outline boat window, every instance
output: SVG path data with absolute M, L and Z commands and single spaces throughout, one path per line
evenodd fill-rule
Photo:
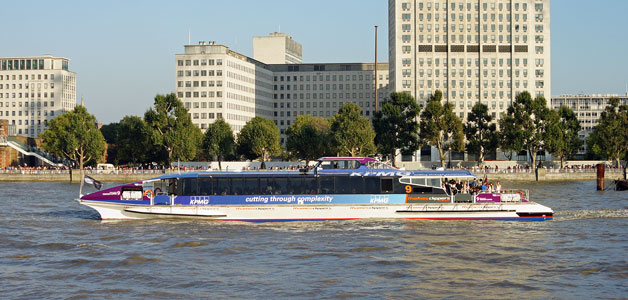
M 289 194 L 290 186 L 289 187 L 289 182 L 287 178 L 275 178 L 274 183 L 274 189 L 273 187 L 274 194 Z
M 143 190 L 141 186 L 123 186 L 121 189 L 122 193 L 121 194 L 121 199 L 124 200 L 142 200 L 143 196 Z
M 384 193 L 391 193 L 393 190 L 393 179 L 391 178 L 381 178 L 381 192 Z
M 213 194 L 216 195 L 231 195 L 230 190 L 230 178 L 214 178 L 213 185 L 214 183 L 213 190 Z
M 355 160 L 346 160 L 348 161 L 343 161 L 343 163 L 342 165 L 344 169 L 357 169 L 359 166 L 359 162 Z
M 412 184 L 425 185 L 426 181 L 425 178 L 412 178 Z
M 180 195 L 190 196 L 197 195 L 198 193 L 198 179 L 196 178 L 185 178 L 181 180 L 180 180 L 183 187 L 182 188 L 182 192 Z
M 168 195 L 168 191 L 169 183 L 167 180 L 158 180 L 153 183 L 154 185 L 154 190 L 155 195 Z
M 244 178 L 232 178 L 231 181 L 231 187 L 232 195 L 245 195 L 245 188 L 246 190 L 245 182 Z
M 364 189 L 363 184 L 363 180 L 361 176 L 337 176 L 335 184 L 336 188 L 335 193 L 338 194 L 362 194 Z
M 169 185 L 168 190 L 169 194 L 174 195 L 178 195 L 179 193 L 177 189 L 179 185 L 178 184 L 178 179 L 173 178 L 169 180 Z
M 323 169 L 332 169 L 332 165 L 331 161 L 323 161 L 319 164 L 318 168 L 319 167 Z
M 379 194 L 380 192 L 380 178 L 378 177 L 373 177 L 365 176 L 364 179 L 364 193 L 369 194 Z
M 334 177 L 319 177 L 320 189 L 319 193 L 322 194 L 333 194 L 335 189 L 334 188 Z
M 251 194 L 249 195 L 259 194 L 259 189 L 258 178 L 252 177 L 254 178 L 247 178 L 243 179 L 245 180 L 245 194 Z
M 316 194 L 317 192 L 317 183 L 316 178 L 310 177 L 298 177 L 294 178 L 289 178 L 291 187 L 294 189 L 294 194 Z
M 199 178 L 199 184 L 198 182 L 199 188 L 199 195 L 204 195 L 202 196 L 210 195 L 212 194 L 211 187 L 211 183 L 212 179 L 210 178 Z
M 439 178 L 429 178 L 431 179 L 427 179 L 427 185 L 429 186 L 436 187 L 440 188 L 441 186 L 441 179 Z
M 402 183 L 409 184 L 411 183 L 411 179 L 409 178 L 401 178 L 400 181 Z
M 268 195 L 273 194 L 274 194 L 273 189 L 273 181 L 272 183 L 273 178 L 260 178 L 260 184 L 259 182 L 260 190 L 260 194 Z

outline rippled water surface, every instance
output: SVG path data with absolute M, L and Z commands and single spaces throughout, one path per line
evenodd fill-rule
M 530 188 L 533 199 L 554 208 L 555 220 L 545 222 L 378 220 L 276 223 L 230 223 L 203 221 L 100 221 L 96 212 L 73 201 L 78 192 L 78 186 L 65 183 L 0 183 L 0 291 L 3 299 L 80 298 L 138 299 L 209 298 L 472 298 L 566 298 L 628 298 L 628 192 L 596 192 L 594 182 L 567 182 L 563 183 L 505 183 L 504 188 Z

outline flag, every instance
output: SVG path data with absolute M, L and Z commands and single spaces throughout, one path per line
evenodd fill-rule
M 100 181 L 96 180 L 93 178 L 89 176 L 85 175 L 84 181 L 87 185 L 88 184 L 94 185 L 95 188 L 99 190 L 101 189 L 102 185 L 102 184 Z

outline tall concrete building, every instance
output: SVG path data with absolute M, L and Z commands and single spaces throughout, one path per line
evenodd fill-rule
M 374 110 L 375 88 L 375 70 L 374 63 L 266 64 L 231 50 L 225 45 L 217 45 L 213 42 L 201 42 L 197 45 L 186 45 L 184 54 L 175 55 L 176 91 L 178 97 L 189 111 L 193 123 L 204 131 L 212 123 L 218 118 L 223 118 L 237 133 L 252 117 L 259 116 L 273 120 L 280 130 L 282 141 L 285 141 L 285 131 L 299 115 L 311 115 L 317 117 L 332 118 L 344 103 L 353 102 L 360 106 L 365 117 L 372 118 Z M 378 63 L 378 93 L 380 100 L 389 94 L 388 63 Z
M 435 90 L 441 90 L 445 100 L 454 104 L 456 114 L 465 120 L 472 107 L 478 100 L 487 105 L 494 116 L 500 118 L 519 92 L 528 91 L 534 96 L 541 95 L 549 99 L 551 94 L 550 27 L 550 0 L 389 0 L 389 50 L 390 82 L 392 90 L 409 92 L 422 105 Z
M 74 108 L 76 104 L 76 74 L 69 70 L 69 59 L 67 58 L 46 55 L 34 57 L 8 57 L 0 58 L 0 119 L 8 120 L 9 126 L 13 127 L 17 136 L 36 137 L 47 128 L 48 122 L 58 116 Z
M 199 42 L 199 45 L 184 45 L 185 53 L 175 55 L 176 81 L 176 92 L 178 97 L 189 111 L 193 123 L 204 131 L 208 125 L 212 123 L 218 118 L 223 118 L 237 133 L 251 119 L 258 115 L 272 120 L 273 98 L 272 84 L 273 80 L 272 71 L 268 69 L 267 65 L 234 51 L 223 45 L 217 45 L 213 42 Z
M 253 55 L 254 59 L 268 64 L 298 64 L 302 63 L 302 48 L 301 44 L 293 40 L 292 37 L 284 33 L 273 32 L 266 36 L 253 37 Z

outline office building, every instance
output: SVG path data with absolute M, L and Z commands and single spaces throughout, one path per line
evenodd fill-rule
M 591 131 L 597 124 L 602 112 L 604 111 L 609 104 L 609 100 L 612 98 L 618 98 L 620 101 L 620 105 L 628 105 L 628 92 L 624 95 L 611 94 L 573 95 L 562 95 L 551 98 L 551 108 L 558 110 L 563 105 L 572 109 L 578 118 L 583 131 Z
M 273 71 L 273 119 L 279 127 L 283 140 L 284 134 L 298 115 L 310 115 L 314 117 L 322 117 L 328 119 L 335 115 L 341 106 L 348 102 L 353 102 L 361 107 L 363 116 L 372 119 L 375 107 L 375 63 L 329 63 L 325 64 L 293 64 L 269 65 L 269 69 Z M 378 75 L 378 96 L 380 102 L 389 95 L 388 76 L 388 63 L 377 63 Z
M 563 95 L 552 97 L 550 104 L 551 108 L 558 110 L 563 105 L 572 109 L 576 115 L 581 126 L 580 138 L 585 141 L 585 143 L 578 153 L 581 154 L 586 153 L 586 139 L 595 126 L 597 126 L 601 114 L 609 104 L 609 100 L 612 98 L 619 98 L 620 102 L 619 105 L 628 105 L 628 92 L 624 95 L 611 94 L 575 95 Z
M 301 44 L 293 40 L 292 37 L 284 33 L 273 32 L 266 36 L 253 37 L 253 58 L 258 61 L 268 64 L 302 64 L 302 48 Z
M 347 102 L 354 102 L 360 106 L 365 117 L 372 118 L 375 98 L 375 72 L 374 63 L 286 64 L 266 64 L 231 50 L 227 46 L 214 44 L 216 42 L 199 42 L 199 45 L 186 45 L 184 54 L 175 55 L 176 91 L 178 97 L 189 111 L 193 123 L 204 131 L 218 118 L 223 118 L 237 134 L 252 117 L 259 116 L 273 120 L 277 125 L 284 141 L 286 131 L 298 115 L 311 115 L 317 117 L 330 118 L 336 114 L 341 106 Z M 381 102 L 388 94 L 388 63 L 378 63 L 378 94 Z
M 14 127 L 16 135 L 35 138 L 46 129 L 49 121 L 62 114 L 73 109 L 76 104 L 76 73 L 69 71 L 69 59 L 67 58 L 46 55 L 34 57 L 8 57 L 0 58 L 0 119 L 7 119 L 10 127 Z
M 493 115 L 499 119 L 519 92 L 528 91 L 533 96 L 543 96 L 549 99 L 551 90 L 550 31 L 550 4 L 548 0 L 389 0 L 389 45 L 390 83 L 392 91 L 405 91 L 414 96 L 421 105 L 436 90 L 441 90 L 445 100 L 454 104 L 454 112 L 464 120 L 474 104 L 480 101 L 488 106 Z
M 273 74 L 265 64 L 231 50 L 227 46 L 217 45 L 213 42 L 199 42 L 199 45 L 184 45 L 184 54 L 175 55 L 176 87 L 177 97 L 182 101 L 192 117 L 192 122 L 204 131 L 218 118 L 223 118 L 237 133 L 251 119 L 258 115 L 272 120 L 273 99 Z

